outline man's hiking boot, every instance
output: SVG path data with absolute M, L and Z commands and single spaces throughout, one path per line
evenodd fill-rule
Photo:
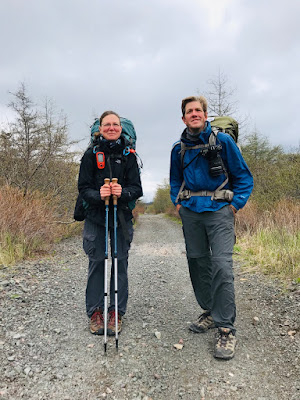
M 115 325 L 116 321 L 115 317 L 116 318 L 115 310 L 111 310 L 109 313 L 109 315 L 107 331 L 108 336 L 114 336 L 116 331 L 116 327 Z M 120 314 L 118 312 L 118 334 L 121 332 L 122 328 L 122 318 Z
M 215 342 L 214 357 L 220 359 L 228 360 L 233 358 L 235 353 L 236 341 L 236 337 L 234 333 L 228 328 L 225 328 L 219 327 L 215 337 Z
M 100 309 L 96 309 L 98 310 L 95 310 L 91 318 L 90 323 L 90 331 L 92 334 L 99 335 L 103 335 L 104 333 L 104 320 L 102 311 Z
M 189 328 L 190 330 L 196 333 L 203 333 L 208 331 L 208 329 L 215 328 L 215 325 L 213 320 L 209 312 L 205 312 L 201 314 L 196 321 L 191 324 Z

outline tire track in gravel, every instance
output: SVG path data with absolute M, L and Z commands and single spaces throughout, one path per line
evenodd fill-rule
M 238 346 L 235 358 L 228 362 L 216 361 L 212 355 L 214 331 L 204 334 L 194 334 L 188 330 L 188 325 L 199 313 L 189 278 L 181 226 L 159 215 L 142 215 L 136 229 L 129 259 L 129 295 L 128 310 L 124 319 L 124 327 L 119 339 L 119 353 L 115 351 L 114 338 L 109 339 L 107 354 L 103 355 L 103 338 L 91 336 L 85 314 L 84 296 L 87 268 L 87 259 L 82 250 L 81 238 L 69 239 L 57 245 L 53 257 L 22 263 L 12 270 L 2 269 L 0 291 L 1 310 L 0 325 L 0 399 L 70 399 L 74 400 L 97 399 L 139 400 L 182 399 L 217 399 L 221 396 L 226 399 L 300 399 L 300 332 L 299 311 L 300 293 L 296 290 L 285 295 L 276 284 L 258 275 L 244 274 L 236 264 L 235 269 L 236 282 Z M 173 347 L 182 338 L 184 345 L 183 350 L 177 350 Z M 259 317 L 259 323 L 254 327 L 253 317 Z

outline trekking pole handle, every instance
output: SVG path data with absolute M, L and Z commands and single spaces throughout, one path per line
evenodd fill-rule
M 104 180 L 104 184 L 105 184 L 109 185 L 110 183 L 110 179 L 109 178 L 105 178 Z M 109 205 L 109 197 L 108 195 L 105 199 L 105 205 Z
M 117 199 L 118 199 L 116 195 L 113 195 L 113 204 L 116 205 L 117 205 Z M 112 178 L 112 183 L 118 183 L 118 178 Z

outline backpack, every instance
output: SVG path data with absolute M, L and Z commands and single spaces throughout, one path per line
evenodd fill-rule
M 234 119 L 232 117 L 224 116 L 216 116 L 209 118 L 209 119 L 213 132 L 217 133 L 219 132 L 223 132 L 229 134 L 237 144 L 238 141 L 238 135 L 239 131 L 238 126 L 238 122 Z
M 125 138 L 126 147 L 123 154 L 126 161 L 126 156 L 130 153 L 134 153 L 136 157 L 138 162 L 139 171 L 140 173 L 143 166 L 142 162 L 135 150 L 137 137 L 135 129 L 133 123 L 129 120 L 125 118 L 120 117 L 122 128 L 121 136 Z M 76 221 L 83 221 L 86 217 L 89 205 L 82 197 L 82 196 L 79 192 L 76 202 L 73 216 Z M 100 122 L 99 118 L 96 118 L 94 122 L 91 126 L 91 139 L 89 147 L 94 147 L 96 143 L 97 135 L 96 133 L 99 132 Z M 136 202 L 137 201 L 133 200 L 128 203 L 128 206 L 131 211 L 135 208 Z
M 191 149 L 200 149 L 200 153 L 207 154 L 210 149 L 213 148 L 215 152 L 218 151 L 217 138 L 218 133 L 222 132 L 230 135 L 237 145 L 240 150 L 240 146 L 237 144 L 238 136 L 238 122 L 231 117 L 227 116 L 216 116 L 208 118 L 211 125 L 212 132 L 209 138 L 208 144 L 201 144 L 193 146 L 186 146 L 181 140 L 181 164 L 183 169 L 183 161 L 186 150 Z M 185 200 L 189 199 L 192 196 L 209 196 L 213 200 L 222 200 L 231 201 L 234 193 L 230 190 L 223 190 L 224 186 L 228 183 L 229 179 L 228 173 L 223 163 L 222 162 L 222 167 L 226 178 L 224 182 L 213 192 L 209 191 L 205 191 L 193 192 L 184 188 L 185 184 L 184 179 L 183 181 L 175 201 L 177 203 L 178 199 Z
M 74 214 L 73 216 L 75 221 L 83 221 L 87 215 L 88 203 L 83 199 L 82 194 L 79 193 L 77 197 L 76 203 L 75 205 Z

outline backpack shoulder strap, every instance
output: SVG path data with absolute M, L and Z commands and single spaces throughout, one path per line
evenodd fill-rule
M 212 132 L 209 137 L 209 145 L 212 146 L 216 145 L 217 136 L 219 131 L 214 127 L 212 127 Z

